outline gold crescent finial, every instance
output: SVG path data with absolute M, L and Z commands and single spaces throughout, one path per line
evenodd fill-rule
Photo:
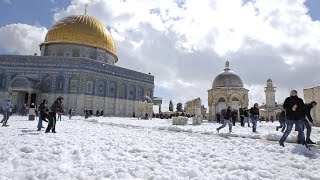
M 88 5 L 86 2 L 85 6 L 85 10 L 84 14 L 87 15 L 87 11 Z

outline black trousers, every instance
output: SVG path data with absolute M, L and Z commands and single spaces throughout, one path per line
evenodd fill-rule
M 240 116 L 241 126 L 244 126 L 244 116 Z
M 56 113 L 54 112 L 49 112 L 48 118 L 49 120 L 48 126 L 46 130 L 46 132 L 50 132 L 48 131 L 52 130 L 52 132 L 55 132 L 56 120 L 57 122 L 56 117 Z

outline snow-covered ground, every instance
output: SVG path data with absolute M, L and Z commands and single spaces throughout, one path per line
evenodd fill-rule
M 29 121 L 23 120 L 24 117 L 12 116 L 9 121 L 10 127 L 0 127 L 0 180 L 11 179 L 116 179 L 229 179 L 320 179 L 320 151 L 318 146 L 313 147 L 311 152 L 302 146 L 287 142 L 285 148 L 279 146 L 277 142 L 268 140 L 276 140 L 283 134 L 274 130 L 278 123 L 263 123 L 258 126 L 259 133 L 255 134 L 251 133 L 251 129 L 237 126 L 233 129 L 234 133 L 229 134 L 227 127 L 218 134 L 214 131 L 219 125 L 215 123 L 205 123 L 199 126 L 172 126 L 170 120 L 155 119 L 151 121 L 141 120 L 135 120 L 128 118 L 90 118 L 86 121 L 81 117 L 75 117 L 71 121 L 66 117 L 57 123 L 56 134 L 40 132 L 36 131 L 37 121 Z M 313 140 L 320 141 L 320 128 L 313 128 Z M 296 132 L 294 132 L 289 141 L 295 141 Z

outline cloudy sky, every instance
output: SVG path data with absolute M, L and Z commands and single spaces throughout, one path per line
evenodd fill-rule
M 166 107 L 171 98 L 175 103 L 201 97 L 207 107 L 207 90 L 211 88 L 214 77 L 223 70 L 225 61 L 229 59 L 232 69 L 238 73 L 249 90 L 250 104 L 257 102 L 261 104 L 265 99 L 263 88 L 268 78 L 272 78 L 277 89 L 276 102 L 282 102 L 291 89 L 297 89 L 303 97 L 302 89 L 315 86 L 320 84 L 320 0 L 172 0 L 27 0 L 0 0 L 0 54 L 16 54 L 31 55 L 35 52 L 39 52 L 39 45 L 43 40 L 47 31 L 59 19 L 66 16 L 76 14 L 83 14 L 85 2 L 89 4 L 88 14 L 101 20 L 111 33 L 116 43 L 119 60 L 117 65 L 123 67 L 147 73 L 149 72 L 155 76 L 155 95 L 163 98 Z

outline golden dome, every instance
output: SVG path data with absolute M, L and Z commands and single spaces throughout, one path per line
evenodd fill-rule
M 84 45 L 91 46 L 103 49 L 107 51 L 112 54 L 115 58 L 116 62 L 118 61 L 118 57 L 117 59 L 115 44 L 111 35 L 101 22 L 95 18 L 87 15 L 72 15 L 74 16 L 69 16 L 60 20 L 50 29 L 46 35 L 45 40 L 43 44 L 60 43 L 68 43 Z

